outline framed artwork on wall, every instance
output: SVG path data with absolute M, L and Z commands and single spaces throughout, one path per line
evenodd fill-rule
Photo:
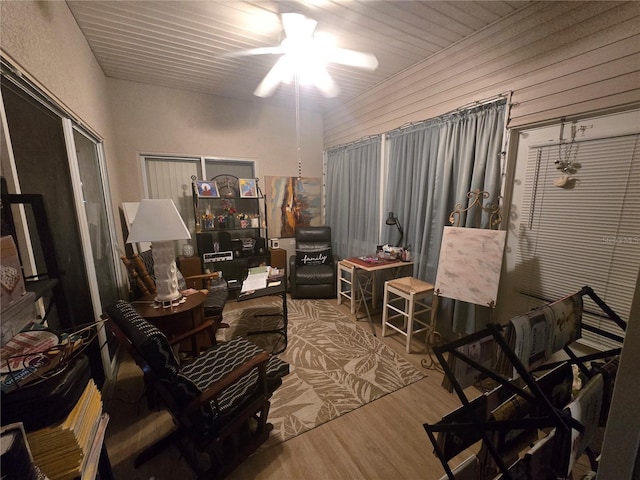
M 313 177 L 277 177 L 265 176 L 267 205 L 266 206 L 268 214 L 268 238 L 290 238 L 295 236 L 296 226 L 318 226 L 323 224 L 322 213 L 322 185 L 321 178 Z
M 196 181 L 197 189 L 199 197 L 218 198 L 220 197 L 219 191 L 217 185 L 215 181 Z
M 240 193 L 240 197 L 245 198 L 257 198 L 257 187 L 255 179 L 245 179 L 241 178 L 239 181 Z

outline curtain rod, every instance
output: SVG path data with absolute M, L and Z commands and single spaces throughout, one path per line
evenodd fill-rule
M 358 139 L 354 141 L 341 144 L 329 148 L 325 151 L 329 151 L 338 149 L 346 147 L 360 143 L 369 140 L 382 137 L 382 134 L 374 134 L 366 136 L 365 136 Z
M 370 139 L 387 135 L 392 132 L 430 121 L 434 121 L 459 112 L 495 102 L 501 99 L 506 99 L 508 103 L 509 101 L 512 91 L 508 91 L 483 99 L 474 101 L 459 107 L 456 109 L 432 118 L 411 122 L 409 122 L 389 131 L 379 134 L 374 134 L 362 137 L 360 139 L 331 147 L 325 150 L 330 151 L 350 146 Z
M 469 109 L 487 104 L 492 103 L 503 98 L 508 98 L 511 92 L 504 92 L 485 99 L 473 101 L 469 103 L 458 108 L 451 113 L 455 112 Z
M 504 92 L 485 99 L 477 100 L 471 102 L 457 108 L 456 109 L 431 118 L 406 123 L 391 131 L 401 130 L 407 128 L 427 122 L 440 120 L 454 114 L 464 112 L 462 111 L 470 110 L 477 107 L 490 104 L 502 99 L 508 99 L 511 93 L 512 92 Z

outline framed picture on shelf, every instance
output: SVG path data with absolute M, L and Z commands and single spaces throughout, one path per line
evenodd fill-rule
M 218 198 L 220 197 L 219 191 L 217 185 L 215 181 L 196 181 L 197 189 L 199 197 Z
M 243 179 L 239 179 L 240 193 L 240 198 L 257 198 L 257 187 L 255 179 Z

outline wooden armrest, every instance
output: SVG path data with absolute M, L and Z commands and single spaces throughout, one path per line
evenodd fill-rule
M 204 391 L 185 408 L 183 413 L 188 416 L 201 406 L 209 403 L 223 391 L 237 381 L 248 372 L 257 367 L 259 368 L 259 379 L 263 380 L 266 374 L 266 364 L 269 358 L 269 354 L 263 351 L 252 357 L 242 364 L 238 366 L 232 371 L 227 374 Z M 264 381 L 259 382 L 264 384 Z
M 202 323 L 196 326 L 196 327 L 169 339 L 169 341 L 172 346 L 190 338 L 200 332 L 212 327 L 215 329 L 216 327 L 216 321 L 209 319 L 205 319 Z
M 201 274 L 188 276 L 184 277 L 186 281 L 187 280 L 193 280 L 214 279 L 219 277 L 219 276 L 218 272 L 212 272 L 214 273 Z
M 193 287 L 191 288 L 196 288 L 196 282 L 202 282 L 202 286 L 208 287 L 210 283 L 213 279 L 219 278 L 219 272 L 212 272 L 214 273 L 199 274 L 195 275 L 185 276 L 184 279 L 188 286 Z

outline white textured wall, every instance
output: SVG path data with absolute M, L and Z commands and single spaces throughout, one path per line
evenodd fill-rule
M 256 160 L 257 173 L 264 183 L 264 176 L 298 176 L 295 118 L 295 110 L 274 106 L 259 99 L 244 101 L 143 84 L 122 80 L 108 79 L 108 90 L 115 126 L 118 169 L 127 174 L 120 179 L 123 193 L 122 201 L 138 200 L 142 195 L 142 179 L 139 161 L 140 153 L 192 155 Z M 301 110 L 301 137 L 303 169 L 303 176 L 322 177 L 322 115 Z
M 84 124 L 104 139 L 108 171 L 116 200 L 118 196 L 118 172 L 114 170 L 111 160 L 114 149 L 112 128 L 109 105 L 106 89 L 106 79 L 103 73 L 65 2 L 35 1 L 1 1 L 0 6 L 0 46 L 2 54 L 28 74 L 28 76 L 43 88 L 69 110 Z
M 1 1 L 0 6 L 0 47 L 3 55 L 18 66 L 91 129 L 104 138 L 108 170 L 114 208 L 124 201 L 139 200 L 143 196 L 141 172 L 138 160 L 138 153 L 154 153 L 207 155 L 256 160 L 259 176 L 297 176 L 295 110 L 276 106 L 265 100 L 242 101 L 106 78 L 94 57 L 65 2 Z M 322 115 L 301 108 L 301 139 L 304 176 L 322 176 Z
M 594 111 L 618 108 L 640 102 L 640 2 L 537 2 L 389 79 L 358 98 L 325 115 L 325 148 L 356 140 L 364 136 L 389 131 L 406 123 L 435 117 L 464 105 L 508 91 L 514 91 L 510 126 L 523 125 Z

